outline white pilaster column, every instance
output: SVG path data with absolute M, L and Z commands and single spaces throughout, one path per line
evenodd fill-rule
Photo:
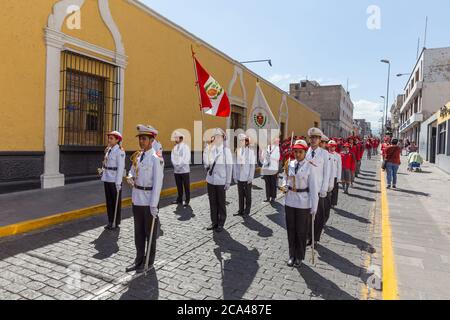
M 59 172 L 60 164 L 59 137 L 59 105 L 60 83 L 60 66 L 61 52 L 63 43 L 53 38 L 46 37 L 47 48 L 46 71 L 46 87 L 45 110 L 45 140 L 44 144 L 45 150 L 44 173 L 41 177 L 41 188 L 46 189 L 60 187 L 65 185 L 64 175 Z

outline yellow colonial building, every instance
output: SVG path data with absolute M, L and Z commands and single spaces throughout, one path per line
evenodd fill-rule
M 33 187 L 54 188 L 67 183 L 92 179 L 103 156 L 106 132 L 115 129 L 124 133 L 124 147 L 130 152 L 137 148 L 135 136 L 136 123 L 150 124 L 162 131 L 158 138 L 167 151 L 171 148 L 171 133 L 180 127 L 194 133 L 194 122 L 202 120 L 196 88 L 191 52 L 192 46 L 203 65 L 227 90 L 232 106 L 232 114 L 229 119 L 205 117 L 204 129 L 215 127 L 245 129 L 258 78 L 274 117 L 278 120 L 283 136 L 288 136 L 292 131 L 303 136 L 309 127 L 320 124 L 320 115 L 252 72 L 236 61 L 160 15 L 136 0 L 1 0 L 0 5 L 0 54 L 2 66 L 0 76 L 1 105 L 0 150 L 0 192 L 25 189 Z M 201 151 L 201 144 L 192 146 L 193 150 Z

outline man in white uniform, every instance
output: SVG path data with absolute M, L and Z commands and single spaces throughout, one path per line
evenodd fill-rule
M 189 206 L 190 200 L 190 171 L 191 155 L 191 151 L 188 145 L 184 141 L 184 135 L 176 130 L 171 138 L 175 141 L 175 146 L 172 151 L 171 156 L 171 160 L 173 165 L 176 184 L 178 193 L 178 198 L 172 203 L 180 205 L 183 204 L 183 193 L 185 194 L 185 198 L 184 207 Z
M 231 185 L 232 179 L 233 160 L 230 149 L 225 145 L 226 135 L 222 129 L 216 128 L 210 142 L 204 151 L 203 156 L 204 165 L 207 172 L 206 180 L 210 205 L 211 223 L 207 230 L 214 230 L 217 232 L 222 232 L 226 221 L 227 212 L 226 211 L 226 191 L 228 191 Z
M 236 155 L 234 163 L 233 177 L 238 186 L 239 206 L 239 212 L 234 216 L 246 216 L 250 215 L 252 200 L 252 184 L 255 176 L 256 160 L 256 155 L 254 150 L 250 146 L 250 142 L 249 137 L 244 134 L 239 134 L 238 139 L 239 146 L 236 150 Z
M 128 183 L 133 187 L 132 194 L 132 198 L 135 232 L 135 244 L 137 252 L 135 263 L 126 269 L 127 272 L 135 271 L 138 273 L 144 273 L 145 263 L 148 259 L 148 265 L 151 269 L 155 260 L 157 232 L 159 226 L 158 209 L 164 174 L 164 161 L 156 152 L 152 147 L 155 137 L 159 132 L 151 126 L 138 125 L 137 129 L 138 131 L 139 143 L 141 150 L 135 153 L 132 157 L 132 167 L 127 178 Z M 147 243 L 147 253 L 146 250 L 146 241 Z
M 108 146 L 105 151 L 105 155 L 102 167 L 99 171 L 101 179 L 104 183 L 108 219 L 108 223 L 105 229 L 110 230 L 117 230 L 121 223 L 121 213 L 122 181 L 124 176 L 125 166 L 125 152 L 120 144 L 122 142 L 123 138 L 120 132 L 116 131 L 113 131 L 107 134 L 108 138 Z
M 342 159 L 340 154 L 336 152 L 337 144 L 334 140 L 328 142 L 329 153 L 331 154 L 333 160 L 332 163 L 332 170 L 330 174 L 330 182 L 333 186 L 331 193 L 331 206 L 333 207 L 337 206 L 338 202 L 339 188 L 339 183 L 341 182 L 342 172 Z
M 279 170 L 280 156 L 279 138 L 276 138 L 266 149 L 261 151 L 260 160 L 262 164 L 261 173 L 265 182 L 266 198 L 265 202 L 275 202 L 277 195 L 277 186 Z
M 319 147 L 323 133 L 319 128 L 312 128 L 307 132 L 310 139 L 310 147 L 306 156 L 306 160 L 312 165 L 315 174 L 314 175 L 319 196 L 317 213 L 315 218 L 314 231 L 314 236 L 315 242 L 319 242 L 323 230 L 325 219 L 325 203 L 327 196 L 329 185 L 329 152 Z M 310 229 L 308 245 L 312 245 L 312 228 Z

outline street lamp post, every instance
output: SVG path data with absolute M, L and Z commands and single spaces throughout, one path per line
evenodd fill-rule
M 391 64 L 389 60 L 385 59 L 381 60 L 382 63 L 388 64 L 388 71 L 387 88 L 386 102 L 385 111 L 385 120 L 384 125 L 386 131 L 387 125 L 387 119 L 388 113 L 387 115 L 388 109 L 389 99 L 390 81 L 390 74 Z
M 270 59 L 265 59 L 263 60 L 257 60 L 247 61 L 239 62 L 242 64 L 257 63 L 263 62 L 267 62 L 271 68 L 273 66 L 272 64 L 272 60 Z
M 379 97 L 383 99 L 383 106 L 381 123 L 381 135 L 385 134 L 384 133 L 384 127 L 383 125 L 385 121 L 384 118 L 385 120 L 385 112 L 386 98 L 385 96 L 381 96 Z

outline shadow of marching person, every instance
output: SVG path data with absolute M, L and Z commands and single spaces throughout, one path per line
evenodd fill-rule
M 155 268 L 154 270 L 153 268 L 146 276 L 142 274 L 134 277 L 128 284 L 128 290 L 122 294 L 119 300 L 159 300 L 159 284 Z
M 303 264 L 299 269 L 297 269 L 300 275 L 304 280 L 307 286 L 311 292 L 314 297 L 320 297 L 326 300 L 357 300 L 357 299 L 341 289 L 333 282 L 323 277 L 308 266 Z
M 195 217 L 195 215 L 191 206 L 189 205 L 185 207 L 181 206 L 183 205 L 178 205 L 175 211 L 173 212 L 178 216 L 179 216 L 178 220 L 181 221 L 188 221 Z
M 284 209 L 284 205 L 281 204 L 277 202 L 272 205 L 275 210 L 276 208 L 276 213 L 267 216 L 268 220 L 269 219 L 284 229 L 286 229 L 286 218 Z
M 342 217 L 349 219 L 355 220 L 361 223 L 368 224 L 372 223 L 371 222 L 371 221 L 365 218 L 361 217 L 357 215 L 341 209 L 337 208 L 333 208 L 334 212 Z
M 95 248 L 98 252 L 92 257 L 98 260 L 102 260 L 106 259 L 119 252 L 119 248 L 118 244 L 119 234 L 120 234 L 118 230 L 112 231 L 104 230 L 97 239 L 91 242 L 92 245 L 93 243 Z
M 376 250 L 371 244 L 359 239 L 355 238 L 352 236 L 333 227 L 329 226 L 325 227 L 325 233 L 329 236 L 333 238 L 342 242 L 354 245 L 359 249 L 368 253 L 372 254 L 376 253 Z
M 366 273 L 365 269 L 361 267 L 354 264 L 354 263 L 331 250 L 323 246 L 319 245 L 317 247 L 317 251 L 319 254 L 319 260 L 324 262 L 338 270 L 342 273 L 348 275 L 361 278 L 363 280 L 368 280 L 363 278 Z
M 243 225 L 249 229 L 253 231 L 254 231 L 258 232 L 258 236 L 263 238 L 267 238 L 272 237 L 273 233 L 273 230 L 267 227 L 249 215 L 248 216 L 244 216 L 244 220 Z
M 225 229 L 222 233 L 214 233 L 213 237 L 217 247 L 213 250 L 220 263 L 222 277 L 223 299 L 226 300 L 241 300 L 252 283 L 259 268 L 258 261 L 260 254 L 256 248 L 250 250 L 245 246 L 233 239 Z M 231 255 L 230 259 L 224 260 L 222 254 L 227 253 Z

